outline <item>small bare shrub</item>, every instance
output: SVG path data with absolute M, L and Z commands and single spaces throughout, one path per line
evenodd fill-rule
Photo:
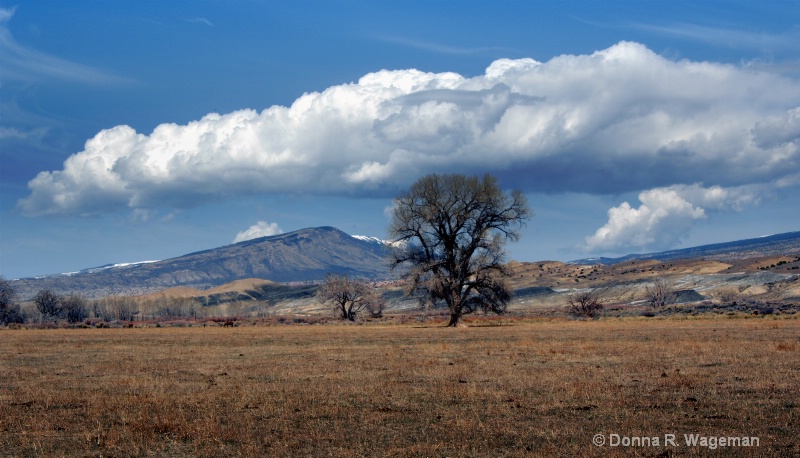
M 646 299 L 649 305 L 653 307 L 660 308 L 673 304 L 676 300 L 676 293 L 674 285 L 668 281 L 662 278 L 656 278 L 651 285 L 646 287 Z
M 567 313 L 572 316 L 576 317 L 591 318 L 595 318 L 600 314 L 604 307 L 602 303 L 605 293 L 604 289 L 587 289 L 589 290 L 576 291 L 567 295 Z

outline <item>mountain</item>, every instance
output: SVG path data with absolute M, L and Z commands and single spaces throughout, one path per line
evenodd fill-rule
M 391 274 L 387 260 L 389 249 L 387 243 L 372 238 L 351 236 L 333 227 L 318 227 L 272 236 L 259 238 L 165 260 L 104 266 L 67 274 L 14 280 L 13 285 L 22 300 L 30 299 L 41 289 L 48 288 L 61 294 L 78 293 L 90 298 L 112 295 L 140 295 L 179 286 L 206 289 L 244 278 L 262 278 L 277 282 L 298 282 L 322 280 L 329 272 L 373 279 L 391 278 Z
M 652 253 L 638 254 L 630 254 L 622 257 L 614 258 L 601 257 L 597 258 L 589 258 L 572 261 L 569 264 L 599 264 L 610 265 L 632 260 L 650 260 L 669 261 L 681 259 L 703 259 L 719 261 L 729 261 L 739 259 L 765 256 L 786 255 L 800 255 L 800 231 L 798 231 L 736 241 L 714 244 L 704 245 L 696 247 Z

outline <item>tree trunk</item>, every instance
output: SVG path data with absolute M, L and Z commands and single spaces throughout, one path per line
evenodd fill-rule
M 451 311 L 450 318 L 450 319 L 447 325 L 447 327 L 456 327 L 458 322 L 460 318 L 460 313 L 452 312 Z

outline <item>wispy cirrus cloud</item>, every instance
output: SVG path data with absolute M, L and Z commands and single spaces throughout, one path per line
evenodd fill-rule
M 0 83 L 6 83 L 10 81 L 17 81 L 27 83 L 39 81 L 54 80 L 71 81 L 83 83 L 102 84 L 118 84 L 131 82 L 130 80 L 106 71 L 38 51 L 20 44 L 14 38 L 6 25 L 13 17 L 17 7 L 12 8 L 0 8 L 0 66 L 2 70 L 0 74 Z
M 719 27 L 712 27 L 689 23 L 679 23 L 664 25 L 638 23 L 633 25 L 634 28 L 679 38 L 698 41 L 714 45 L 742 49 L 796 50 L 800 45 L 800 29 L 794 28 L 784 33 L 778 34 Z
M 190 23 L 201 24 L 211 27 L 214 27 L 214 25 L 209 19 L 202 17 L 193 17 L 195 18 L 190 18 L 185 20 Z
M 461 47 L 432 42 L 428 41 L 416 40 L 403 37 L 393 36 L 381 36 L 378 38 L 382 41 L 408 47 L 441 54 L 462 55 L 493 53 L 500 51 L 510 51 L 505 47 Z
M 15 6 L 11 8 L 0 8 L 0 24 L 4 24 L 4 23 L 9 21 L 13 16 L 16 10 L 16 6 Z

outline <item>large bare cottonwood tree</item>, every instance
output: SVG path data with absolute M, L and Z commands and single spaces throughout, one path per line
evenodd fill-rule
M 478 310 L 504 313 L 512 294 L 504 279 L 508 276 L 503 247 L 508 240 L 515 241 L 519 238 L 518 230 L 532 214 L 524 194 L 517 189 L 506 193 L 501 189 L 495 177 L 488 175 L 481 177 L 453 174 L 443 175 L 434 174 L 419 178 L 406 193 L 396 197 L 389 234 L 396 241 L 393 256 L 393 266 L 408 266 L 405 276 L 409 283 L 409 293 L 422 295 L 433 306 L 445 305 L 451 314 L 448 326 L 456 326 L 463 315 Z

